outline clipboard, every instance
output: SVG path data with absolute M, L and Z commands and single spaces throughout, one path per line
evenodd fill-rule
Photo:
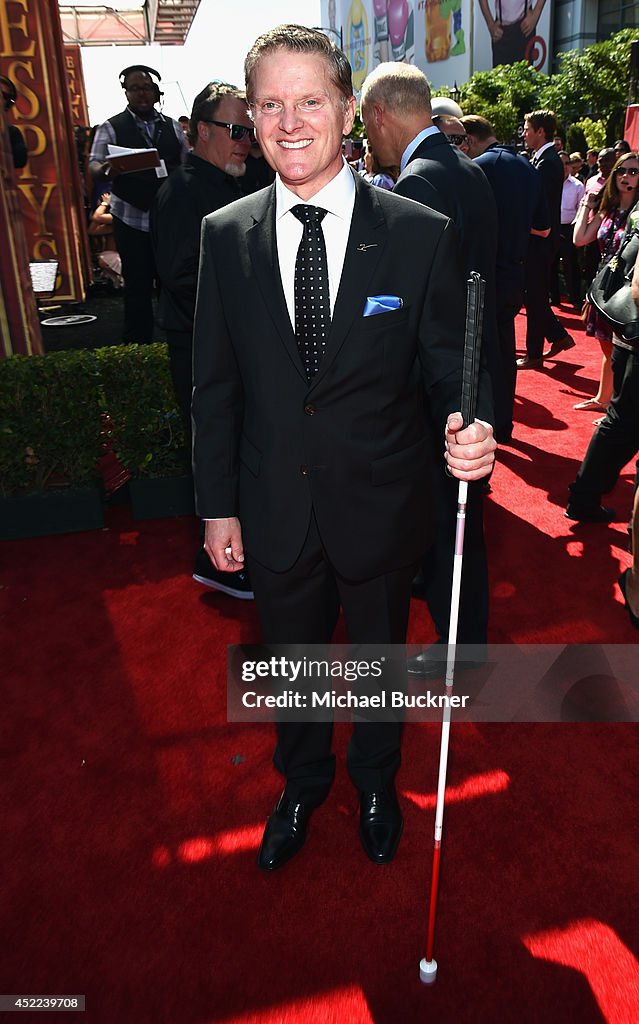
M 161 167 L 161 162 L 157 148 L 146 149 L 123 151 L 116 153 L 109 152 L 107 159 L 113 176 Z

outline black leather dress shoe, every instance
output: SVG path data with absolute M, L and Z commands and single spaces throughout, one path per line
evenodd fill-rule
M 281 867 L 300 851 L 305 842 L 310 811 L 301 803 L 295 803 L 287 798 L 284 791 L 266 825 L 257 859 L 258 867 L 266 871 L 273 871 Z
M 582 522 L 596 522 L 609 523 L 615 518 L 615 511 L 611 508 L 600 505 L 580 505 L 570 500 L 564 514 L 566 518 Z
M 360 793 L 360 824 L 359 833 L 363 847 L 367 855 L 374 863 L 383 864 L 390 862 L 395 855 L 403 830 L 403 820 L 395 792 L 393 789 Z

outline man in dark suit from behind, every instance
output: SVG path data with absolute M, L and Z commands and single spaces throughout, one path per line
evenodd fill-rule
M 559 250 L 561 217 L 561 204 L 564 178 L 563 165 L 553 141 L 556 130 L 555 114 L 550 110 L 543 109 L 531 112 L 525 116 L 523 139 L 527 147 L 533 153 L 531 164 L 540 176 L 546 197 L 551 228 L 549 237 L 530 236 L 526 263 L 526 296 L 525 301 L 527 316 L 526 355 L 517 360 L 517 369 L 522 370 L 543 370 L 544 358 L 554 358 L 561 352 L 574 347 L 574 342 L 552 311 L 549 298 L 552 262 Z M 550 349 L 544 354 L 544 340 L 550 341 Z
M 498 228 L 496 270 L 496 306 L 498 339 L 508 390 L 510 431 L 512 431 L 512 421 L 516 384 L 516 361 L 515 320 L 524 300 L 526 254 L 531 234 L 546 238 L 550 233 L 549 215 L 541 178 L 515 148 L 498 142 L 493 127 L 487 119 L 477 115 L 466 115 L 461 120 L 468 137 L 469 155 L 485 174 L 494 195 L 498 217 Z
M 192 340 L 195 311 L 202 220 L 206 215 L 231 203 L 243 196 L 242 182 L 245 177 L 246 162 L 254 135 L 244 92 L 227 83 L 211 82 L 199 93 L 194 102 L 189 125 L 189 141 L 193 147 L 181 167 L 174 172 L 157 195 L 150 213 L 150 230 L 160 287 L 158 319 L 166 334 L 172 379 L 177 400 L 185 421 L 190 450 L 192 378 Z M 235 597 L 252 597 L 247 575 L 243 571 L 231 577 L 214 569 L 202 547 L 196 557 L 194 576 L 198 582 Z
M 429 541 L 428 421 L 436 423 L 438 456 L 456 477 L 473 480 L 490 473 L 494 457 L 490 401 L 482 374 L 478 419 L 463 430 L 459 413 L 465 299 L 450 221 L 365 182 L 342 158 L 342 138 L 350 133 L 355 113 L 350 64 L 322 31 L 286 24 L 258 38 L 245 62 L 247 94 L 263 154 L 278 173 L 274 184 L 204 219 L 194 338 L 194 467 L 198 511 L 207 521 L 206 548 L 218 570 L 242 570 L 246 555 L 265 644 L 328 644 L 342 606 L 350 643 L 405 643 L 412 577 Z M 257 862 L 264 871 L 279 868 L 302 849 L 311 812 L 328 796 L 335 770 L 330 722 L 278 722 L 275 762 L 287 784 L 266 826 Z M 397 721 L 369 722 L 356 719 L 347 757 L 349 774 L 360 794 L 360 837 L 368 858 L 382 865 L 393 858 L 402 832 L 402 818 L 393 783 L 400 760 L 400 725 Z
M 432 123 L 430 89 L 424 73 L 413 65 L 391 62 L 379 64 L 367 78 L 362 88 L 361 110 L 369 141 L 383 163 L 399 165 L 401 172 L 394 191 L 453 219 L 458 240 L 458 255 L 466 276 L 474 269 L 486 280 L 486 297 L 481 351 L 493 388 L 497 440 L 509 430 L 504 375 L 497 340 L 495 309 L 495 269 L 497 234 L 497 216 L 493 194 L 482 171 Z M 445 655 L 440 646 L 448 638 L 457 501 L 457 486 L 445 473 L 439 459 L 434 461 L 430 485 L 436 495 L 436 538 L 423 563 L 424 595 L 441 641 L 439 645 L 409 660 L 409 673 L 423 678 L 438 677 L 445 669 Z M 487 559 L 483 534 L 483 492 L 480 484 L 469 488 L 458 632 L 458 643 L 477 646 L 476 658 L 481 661 L 487 640 L 489 596 Z

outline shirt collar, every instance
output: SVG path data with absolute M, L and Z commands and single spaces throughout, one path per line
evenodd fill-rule
M 421 143 L 428 137 L 435 134 L 442 134 L 436 125 L 431 125 L 420 132 L 409 144 L 404 151 L 400 163 L 400 172 L 403 172 L 410 158 Z
M 353 174 L 344 160 L 342 168 L 337 175 L 308 201 L 312 205 L 317 206 L 342 219 L 351 219 L 355 196 L 355 184 Z M 304 202 L 283 183 L 278 174 L 275 181 L 276 197 L 276 219 L 280 219 L 295 206 Z
M 537 162 L 543 153 L 550 148 L 554 148 L 554 141 L 549 141 L 542 146 L 534 153 L 533 160 L 535 162 Z

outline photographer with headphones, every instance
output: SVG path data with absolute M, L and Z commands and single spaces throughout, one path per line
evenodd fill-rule
M 188 143 L 178 122 L 160 113 L 155 107 L 162 95 L 158 83 L 162 79 L 157 71 L 144 65 L 134 65 L 123 70 L 118 77 L 128 99 L 126 109 L 110 118 L 97 129 L 90 156 L 90 171 L 95 179 L 109 182 L 115 241 L 122 260 L 122 271 L 125 283 L 123 342 L 152 343 L 154 326 L 152 302 L 155 268 L 149 232 L 149 212 L 156 194 L 168 175 L 181 164 L 189 149 Z M 160 167 L 115 175 L 109 162 L 108 145 L 115 145 L 131 149 L 153 148 L 158 151 Z
M 27 162 L 28 156 L 27 150 L 23 135 L 17 126 L 8 123 L 7 127 L 9 136 L 14 168 L 19 169 L 25 166 Z M 5 113 L 8 113 L 11 107 L 15 105 L 17 98 L 17 92 L 14 83 L 6 76 L 0 74 L 0 89 L 2 94 Z

